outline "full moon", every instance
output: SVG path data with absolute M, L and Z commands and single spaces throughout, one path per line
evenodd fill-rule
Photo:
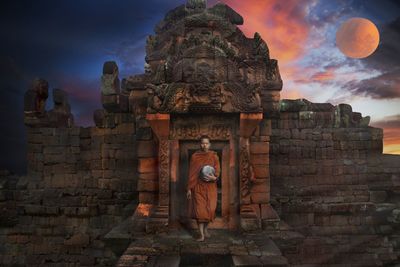
M 348 57 L 353 58 L 363 58 L 367 57 L 373 53 L 378 47 L 380 38 L 378 30 L 374 23 L 367 19 L 361 18 L 351 18 L 341 25 L 339 29 L 336 34 L 336 43 L 341 52 Z

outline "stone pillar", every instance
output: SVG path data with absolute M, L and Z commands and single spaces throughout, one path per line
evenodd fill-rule
M 169 210 L 170 194 L 169 190 L 170 178 L 170 143 L 169 138 L 170 118 L 170 114 L 147 114 L 146 118 L 159 141 L 158 154 L 159 189 L 158 205 L 154 207 L 150 215 L 149 221 L 146 225 L 146 232 L 164 231 L 168 227 L 169 217 Z
M 261 218 L 251 206 L 251 188 L 252 182 L 255 178 L 254 174 L 254 170 L 250 160 L 250 137 L 263 118 L 263 113 L 240 113 L 240 128 L 239 132 L 240 136 L 239 143 L 239 166 L 240 170 L 239 172 L 240 194 L 240 225 L 243 230 L 253 230 L 261 228 Z

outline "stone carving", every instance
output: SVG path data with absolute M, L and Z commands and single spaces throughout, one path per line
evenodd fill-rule
M 49 86 L 48 82 L 42 79 L 35 79 L 32 84 L 32 87 L 25 93 L 24 102 L 24 114 L 25 116 L 24 121 L 27 126 L 34 127 L 72 127 L 74 119 L 73 118 L 68 101 L 67 93 L 60 89 L 53 89 L 53 94 L 54 108 L 48 112 L 45 110 L 46 100 L 48 97 L 48 90 Z
M 48 97 L 48 91 L 49 85 L 46 80 L 38 78 L 34 80 L 30 89 L 26 91 L 24 98 L 24 111 L 27 116 L 36 116 L 43 117 L 45 114 L 45 109 L 46 101 Z
M 250 85 L 246 88 L 239 83 L 210 83 L 205 81 L 202 83 L 195 83 L 190 85 L 183 83 L 162 84 L 157 86 L 152 84 L 147 84 L 148 102 L 148 113 L 174 113 L 199 112 L 261 112 L 261 99 L 259 93 L 259 89 L 257 85 Z
M 187 112 L 189 107 L 190 97 L 188 92 L 188 88 L 183 84 L 164 84 L 157 86 L 151 84 L 147 84 L 148 102 L 148 113 L 152 113 L 161 112 L 159 113 L 168 112 Z
M 103 66 L 103 74 L 101 80 L 101 99 L 104 109 L 112 113 L 121 113 L 129 111 L 129 93 L 121 92 L 120 87 L 121 87 L 120 82 L 118 75 L 118 68 L 117 64 L 113 61 L 106 61 Z M 126 87 L 126 79 L 124 82 L 124 87 Z
M 268 106 L 277 107 L 277 100 L 267 93 L 261 93 L 266 90 L 274 92 L 282 90 L 282 82 L 276 60 L 270 59 L 269 50 L 267 45 L 257 32 L 252 39 L 247 38 L 236 26 L 243 24 L 243 18 L 231 8 L 225 4 L 219 3 L 210 8 L 206 9 L 206 1 L 200 0 L 191 0 L 187 3 L 169 12 L 156 28 L 156 36 L 148 36 L 146 50 L 146 74 L 150 81 L 146 86 L 148 99 L 147 112 L 152 113 L 187 113 L 191 112 L 200 113 L 246 113 L 268 111 L 272 110 Z
M 169 192 L 169 159 L 170 161 L 169 152 L 169 141 L 167 140 L 160 140 L 159 147 L 159 176 L 160 182 L 159 186 L 160 186 L 159 190 L 160 194 L 168 194 Z
M 209 130 L 208 132 L 210 136 L 222 138 L 227 139 L 230 137 L 231 126 L 224 124 L 214 124 L 209 126 Z
M 224 111 L 231 112 L 239 111 L 244 112 L 258 112 L 262 111 L 261 104 L 261 100 L 258 85 L 249 85 L 245 87 L 240 83 L 229 83 L 224 86 L 223 96 L 226 96 L 224 103 L 225 105 L 229 105 L 230 102 L 232 106 L 232 111 L 227 108 Z
M 70 106 L 68 102 L 68 97 L 66 92 L 60 89 L 54 89 L 53 92 L 54 108 L 48 112 L 49 120 L 51 125 L 58 127 L 70 127 L 72 126 L 74 121 Z
M 209 12 L 210 13 L 219 17 L 227 20 L 233 24 L 238 25 L 243 25 L 244 22 L 243 17 L 226 4 L 220 3 L 218 3 L 212 7 L 208 10 Z
M 277 60 L 271 59 L 269 62 L 268 66 L 267 75 L 267 80 L 271 82 L 278 82 L 278 87 L 279 88 L 274 88 L 276 89 L 282 89 L 282 82 L 280 74 Z M 275 89 L 272 88 L 269 89 Z
M 243 198 L 249 195 L 252 182 L 254 178 L 254 172 L 250 162 L 249 142 L 248 139 L 245 139 L 240 141 L 240 157 L 239 161 L 240 167 L 240 176 L 241 182 L 240 193 L 242 198 Z
M 120 90 L 120 82 L 118 76 L 119 73 L 117 64 L 113 61 L 109 61 L 104 63 L 103 68 L 103 74 L 101 78 L 101 90 L 102 94 L 106 96 L 119 94 Z
M 172 137 L 175 139 L 198 139 L 201 135 L 200 136 L 201 130 L 199 129 L 201 129 L 200 125 L 197 123 L 187 123 L 189 124 L 173 125 L 176 127 L 173 127 L 172 132 Z
M 206 8 L 207 2 L 206 0 L 188 0 L 186 4 L 186 8 L 189 9 L 193 10 L 200 11 L 204 10 Z
M 227 140 L 232 136 L 234 121 L 227 119 L 219 121 L 214 119 L 210 121 L 207 116 L 203 118 L 192 118 L 187 120 L 183 120 L 173 121 L 171 131 L 171 138 L 175 139 L 198 140 L 202 135 L 206 134 L 213 140 Z
M 267 63 L 268 63 L 270 58 L 269 55 L 269 50 L 267 45 L 258 32 L 257 31 L 254 35 L 254 41 L 253 46 L 254 52 L 256 57 L 260 57 L 261 59 Z

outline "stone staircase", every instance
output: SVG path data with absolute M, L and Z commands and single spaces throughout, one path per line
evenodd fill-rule
M 193 235 L 185 230 L 173 230 L 168 233 L 164 233 L 156 235 L 147 235 L 135 236 L 134 239 L 119 259 L 117 266 L 149 266 L 153 267 L 160 266 L 260 266 L 288 266 L 288 262 L 274 242 L 264 232 L 250 233 L 236 233 L 223 230 L 210 230 L 212 237 L 203 242 L 198 242 L 194 240 Z

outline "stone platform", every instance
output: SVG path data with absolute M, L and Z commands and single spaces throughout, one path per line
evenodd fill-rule
M 240 233 L 224 230 L 210 230 L 211 237 L 202 242 L 195 241 L 198 232 L 190 232 L 181 228 L 180 230 L 172 230 L 168 233 L 164 233 L 155 235 L 145 235 L 135 236 L 134 239 L 118 261 L 117 266 L 205 266 L 288 266 L 287 258 L 283 257 L 279 249 L 266 233 Z

